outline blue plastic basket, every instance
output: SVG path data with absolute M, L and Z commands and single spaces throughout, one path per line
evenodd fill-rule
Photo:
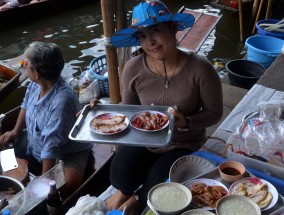
M 93 71 L 94 73 L 95 78 L 98 79 L 99 83 L 100 93 L 101 97 L 109 97 L 109 86 L 108 77 L 104 76 L 104 75 L 107 71 L 107 66 L 106 55 L 101 55 L 103 56 L 97 57 L 91 61 L 89 68 L 89 70 Z
M 284 181 L 279 179 L 272 176 L 266 175 L 263 173 L 257 170 L 255 170 L 246 166 L 246 168 L 249 172 L 257 177 L 261 178 L 269 182 L 274 185 L 277 190 L 279 194 L 284 195 Z M 221 163 L 225 161 L 226 159 L 211 153 L 206 151 L 198 151 L 191 154 L 194 155 L 199 156 L 208 160 L 214 165 L 217 166 Z

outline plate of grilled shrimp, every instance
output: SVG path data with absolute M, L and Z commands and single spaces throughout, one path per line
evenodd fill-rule
M 230 188 L 229 191 L 231 195 L 240 195 L 249 197 L 252 200 L 257 203 L 260 208 L 262 211 L 267 210 L 274 206 L 277 203 L 278 199 L 278 193 L 275 187 L 269 182 L 263 179 L 254 177 L 246 177 L 248 178 L 243 178 L 233 183 Z
M 159 131 L 165 128 L 169 125 L 169 118 L 163 113 L 157 111 L 153 111 L 147 110 L 149 111 L 143 111 L 136 113 L 130 118 L 130 122 L 131 126 L 138 130 L 143 131 L 150 132 Z
M 214 210 L 218 201 L 218 200 L 227 195 L 229 195 L 229 192 L 226 186 L 220 182 L 212 179 L 202 178 L 198 179 L 195 179 L 188 182 L 185 186 L 189 188 L 192 193 L 192 197 L 191 206 L 195 208 L 201 208 L 205 210 Z
M 108 135 L 116 134 L 126 129 L 129 124 L 129 120 L 125 115 L 118 113 L 105 113 L 95 116 L 90 122 L 90 127 L 93 132 L 97 134 Z

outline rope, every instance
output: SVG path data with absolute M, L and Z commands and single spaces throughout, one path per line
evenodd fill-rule
M 259 26 L 263 28 L 264 30 L 269 31 L 277 31 L 284 32 L 284 29 L 279 29 L 283 27 L 284 27 L 284 19 L 283 19 L 277 23 L 274 24 L 264 23 L 259 24 Z

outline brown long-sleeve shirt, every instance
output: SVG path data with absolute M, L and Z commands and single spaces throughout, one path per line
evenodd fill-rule
M 181 147 L 184 148 L 189 148 L 195 151 L 201 147 L 201 143 L 205 140 L 205 128 L 213 125 L 220 120 L 223 112 L 222 88 L 220 79 L 212 64 L 206 58 L 190 52 L 187 57 L 187 61 L 178 73 L 171 78 L 169 83 L 170 87 L 165 89 L 164 82 L 164 78 L 149 70 L 146 61 L 145 53 L 133 58 L 126 63 L 122 77 L 123 90 L 122 95 L 122 104 L 148 105 L 171 106 L 176 106 L 180 112 L 182 112 L 185 117 L 189 117 L 191 121 L 191 128 L 187 131 L 179 131 L 176 129 L 173 136 L 173 142 L 169 145 L 163 148 L 154 150 L 160 152 L 167 151 L 173 148 Z

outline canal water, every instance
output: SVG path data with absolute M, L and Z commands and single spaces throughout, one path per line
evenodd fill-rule
M 26 46 L 33 41 L 44 41 L 57 43 L 63 50 L 66 62 L 66 66 L 64 70 L 64 74 L 70 74 L 86 70 L 93 59 L 105 53 L 103 39 L 103 27 L 100 1 L 97 0 L 92 3 L 70 10 L 48 17 L 37 20 L 8 29 L 1 30 L 0 39 L 0 61 L 16 57 L 22 54 Z M 198 53 L 207 57 L 212 63 L 216 61 L 221 61 L 225 62 L 231 59 L 242 58 L 244 55 L 244 45 L 240 41 L 239 30 L 238 13 L 210 6 L 211 1 L 207 0 L 203 1 L 197 0 L 181 0 L 177 1 L 167 0 L 162 1 L 167 5 L 172 12 L 176 12 L 183 6 L 190 9 L 197 10 L 222 16 L 216 27 L 211 33 L 203 45 Z M 131 13 L 134 5 L 137 4 L 137 1 L 126 1 L 127 15 L 129 23 L 131 22 Z
M 0 39 L 0 60 L 3 60 L 15 57 L 23 53 L 24 48 L 32 41 L 41 41 L 54 42 L 61 46 L 64 52 L 67 64 L 73 69 L 78 70 L 80 67 L 82 70 L 86 69 L 93 58 L 104 54 L 104 47 L 102 39 L 103 30 L 100 1 L 96 0 L 94 3 L 74 9 L 75 10 L 64 11 L 60 14 L 28 23 L 11 29 L 1 30 Z M 222 17 L 217 26 L 210 36 L 201 50 L 201 53 L 207 56 L 210 61 L 215 58 L 230 59 L 238 57 L 243 46 L 239 41 L 239 37 L 238 14 L 216 8 L 210 7 L 210 1 L 190 0 L 192 1 L 184 0 L 175 1 L 169 0 L 163 0 L 172 12 L 176 12 L 183 6 L 192 9 L 222 15 Z M 125 1 L 128 13 L 127 15 L 130 24 L 131 14 L 131 10 L 138 1 Z

